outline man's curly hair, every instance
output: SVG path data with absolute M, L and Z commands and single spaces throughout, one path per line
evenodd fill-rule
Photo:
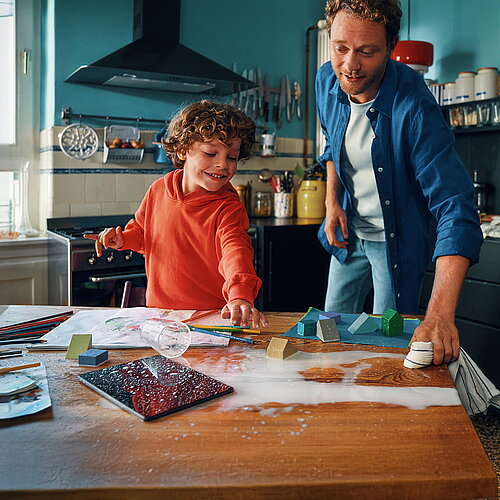
M 241 141 L 239 160 L 249 159 L 252 146 L 255 142 L 255 123 L 241 111 L 231 105 L 215 103 L 208 100 L 204 100 L 190 104 L 178 112 L 169 124 L 166 137 L 162 139 L 162 147 L 176 168 L 183 168 L 184 162 L 178 154 L 185 155 L 190 150 L 193 143 L 210 141 L 216 139 L 229 146 L 232 139 L 239 137 Z
M 385 26 L 386 33 L 386 37 L 388 48 L 392 50 L 396 44 L 399 36 L 400 24 L 402 13 L 399 0 L 328 0 L 325 9 L 325 14 L 329 33 L 335 15 L 341 10 L 343 10 L 359 18 L 382 24 Z

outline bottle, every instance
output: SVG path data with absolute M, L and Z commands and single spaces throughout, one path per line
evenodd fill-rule
M 486 205 L 486 194 L 485 185 L 479 182 L 479 178 L 478 171 L 474 169 L 473 173 L 473 177 L 474 195 L 473 202 L 476 209 L 479 215 L 485 213 Z

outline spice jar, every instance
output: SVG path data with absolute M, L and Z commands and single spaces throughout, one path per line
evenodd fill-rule
M 256 192 L 254 199 L 254 205 L 253 216 L 258 217 L 267 217 L 271 216 L 272 210 L 272 193 L 264 192 Z

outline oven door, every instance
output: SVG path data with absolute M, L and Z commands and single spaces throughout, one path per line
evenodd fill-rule
M 70 305 L 79 306 L 110 307 L 119 307 L 122 299 L 125 282 L 131 281 L 134 286 L 146 287 L 147 280 L 143 265 L 135 267 L 128 267 L 124 270 L 116 269 L 112 272 L 101 270 L 83 271 L 73 272 Z

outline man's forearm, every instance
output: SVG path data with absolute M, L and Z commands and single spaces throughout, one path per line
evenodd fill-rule
M 436 261 L 436 270 L 432 292 L 428 307 L 426 316 L 438 316 L 453 321 L 461 289 L 463 283 L 470 264 L 469 259 L 459 255 L 439 256 Z
M 327 179 L 326 196 L 325 203 L 327 207 L 330 205 L 338 203 L 338 199 L 337 194 L 339 189 L 340 181 L 337 174 L 333 161 L 327 161 L 326 165 L 327 169 Z

